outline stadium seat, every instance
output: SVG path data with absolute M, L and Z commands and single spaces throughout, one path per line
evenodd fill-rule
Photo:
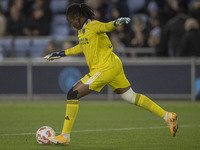
M 68 23 L 66 19 L 66 16 L 62 14 L 56 14 L 55 16 L 54 14 L 51 24 L 52 27 L 58 25 L 67 25 Z
M 0 39 L 0 47 L 2 48 L 3 52 L 3 56 L 6 57 L 11 53 L 12 47 L 13 46 L 12 43 L 12 38 L 2 38 L 4 39 Z
M 50 8 L 53 14 L 58 13 L 65 13 L 68 5 L 68 1 L 66 0 L 51 0 L 50 4 Z
M 54 27 L 51 31 L 51 35 L 54 37 L 60 37 L 69 35 L 69 27 L 66 25 L 56 25 L 58 26 L 54 26 Z
M 45 50 L 47 45 L 51 40 L 51 38 L 40 38 L 38 39 L 33 39 L 30 51 L 30 57 L 34 58 L 38 57 L 42 57 L 42 55 L 44 51 Z
M 68 27 L 69 25 L 67 21 L 66 20 L 66 16 L 61 14 L 57 14 L 55 15 L 54 15 L 51 25 L 51 35 L 55 37 L 56 36 L 64 36 L 68 35 L 69 31 Z
M 7 12 L 8 10 L 8 4 L 9 0 L 0 0 L 0 4 L 1 8 L 3 11 L 3 12 Z
M 27 57 L 27 55 L 30 49 L 31 39 L 27 39 L 23 38 L 25 39 L 15 39 L 14 42 L 14 48 L 16 57 Z

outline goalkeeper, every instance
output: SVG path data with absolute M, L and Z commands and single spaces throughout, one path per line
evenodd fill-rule
M 94 20 L 94 12 L 88 5 L 84 4 L 78 4 L 74 3 L 67 9 L 66 16 L 67 20 L 72 26 L 78 30 L 79 44 L 69 49 L 62 51 L 49 54 L 45 58 L 49 61 L 63 57 L 82 53 L 85 55 L 86 61 L 89 67 L 90 72 L 86 75 L 71 88 L 68 93 L 67 96 L 66 113 L 62 133 L 58 136 L 53 137 L 48 139 L 56 144 L 69 145 L 70 141 L 70 133 L 75 119 L 79 108 L 78 102 L 80 98 L 91 93 L 91 92 L 95 91 L 99 92 L 107 84 L 115 93 L 120 95 L 122 99 L 130 103 L 141 107 L 150 111 L 151 112 L 164 119 L 169 126 L 172 136 L 175 136 L 178 129 L 177 121 L 177 117 L 175 113 L 168 112 L 164 110 L 147 97 L 141 94 L 135 93 L 132 89 L 129 82 L 126 77 L 120 59 L 112 51 L 113 47 L 106 33 L 115 30 L 119 26 L 123 24 L 127 24 L 130 22 L 130 18 L 121 18 L 107 23 L 103 23 L 96 20 Z

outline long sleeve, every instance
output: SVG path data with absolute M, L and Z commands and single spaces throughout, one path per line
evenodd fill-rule
M 113 21 L 107 23 L 103 23 L 95 20 L 96 24 L 95 22 L 95 28 L 94 28 L 96 31 L 96 33 L 104 33 L 114 31 L 112 30 L 116 29 L 116 26 L 113 25 Z
M 79 44 L 69 49 L 65 50 L 65 54 L 66 56 L 75 55 L 82 53 L 83 53 L 83 51 Z

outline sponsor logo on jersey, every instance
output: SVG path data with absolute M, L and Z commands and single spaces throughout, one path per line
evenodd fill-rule
M 89 42 L 87 38 L 80 38 L 79 40 L 79 44 L 83 45 L 88 44 L 89 44 Z

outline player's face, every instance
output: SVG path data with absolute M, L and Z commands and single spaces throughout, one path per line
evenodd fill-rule
M 81 28 L 80 19 L 80 17 L 75 17 L 75 18 L 67 16 L 67 20 L 71 26 L 72 26 L 78 30 L 82 29 Z

